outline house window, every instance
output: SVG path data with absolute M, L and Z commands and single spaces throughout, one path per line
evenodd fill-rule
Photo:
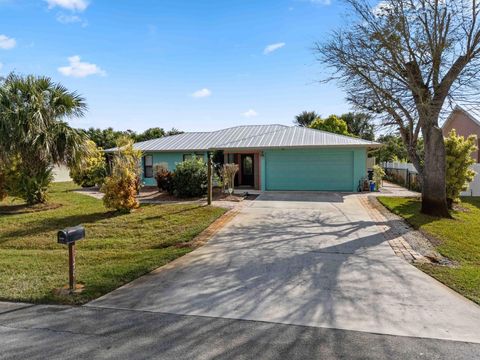
M 153 178 L 153 156 L 151 155 L 148 155 L 144 156 L 144 178 Z
M 183 161 L 189 160 L 192 159 L 192 158 L 194 155 L 196 159 L 203 159 L 204 155 L 203 153 L 195 153 L 193 154 L 183 154 Z

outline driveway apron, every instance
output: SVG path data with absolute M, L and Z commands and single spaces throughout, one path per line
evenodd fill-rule
M 374 222 L 355 194 L 283 192 L 274 192 L 263 194 L 243 210 L 203 247 L 86 305 L 90 306 L 129 309 L 167 313 L 251 320 L 362 331 L 374 333 L 465 341 L 480 343 L 480 307 L 457 294 L 395 255 L 388 243 L 394 233 L 388 231 L 389 224 Z

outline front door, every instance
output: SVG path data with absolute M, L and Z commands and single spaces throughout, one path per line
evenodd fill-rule
M 241 157 L 241 184 L 243 185 L 250 186 L 254 187 L 254 155 L 252 154 L 242 154 Z

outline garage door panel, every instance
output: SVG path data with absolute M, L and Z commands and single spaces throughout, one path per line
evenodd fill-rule
M 266 186 L 267 190 L 316 190 L 339 191 L 351 191 L 353 182 L 353 151 L 330 151 L 320 150 L 304 151 L 298 150 L 296 151 L 276 151 L 266 152 Z

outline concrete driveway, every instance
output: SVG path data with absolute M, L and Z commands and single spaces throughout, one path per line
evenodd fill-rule
M 85 306 L 141 310 L 155 312 L 250 320 L 361 331 L 375 333 L 454 340 L 480 343 L 480 307 L 458 295 L 394 254 L 387 241 L 395 236 L 388 222 L 374 222 L 359 200 L 361 195 L 345 195 L 334 193 L 265 193 L 245 208 L 203 247 Z

